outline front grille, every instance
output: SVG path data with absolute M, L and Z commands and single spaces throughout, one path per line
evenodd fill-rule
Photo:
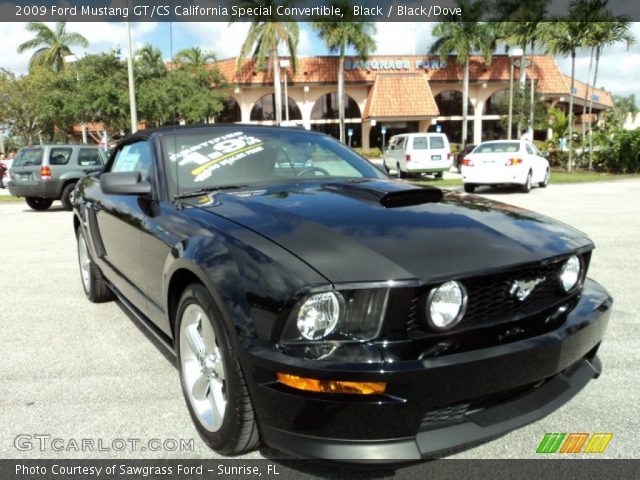
M 468 299 L 467 310 L 459 325 L 447 333 L 462 331 L 473 328 L 486 327 L 503 323 L 518 321 L 550 309 L 567 300 L 570 296 L 561 289 L 558 276 L 566 258 L 488 275 L 459 279 L 467 291 Z M 426 300 L 430 287 L 417 292 L 413 302 L 407 330 L 411 332 L 428 328 L 426 322 Z M 511 293 L 514 281 L 529 281 L 544 278 L 522 302 Z M 589 259 L 588 254 L 582 257 L 583 275 L 586 271 Z
M 463 321 L 474 326 L 492 325 L 506 321 L 514 321 L 532 315 L 548 308 L 564 300 L 567 296 L 560 286 L 558 276 L 563 262 L 555 262 L 545 265 L 540 265 L 520 270 L 473 278 L 463 281 L 468 293 L 468 306 Z M 544 278 L 543 282 L 537 285 L 526 299 L 521 301 L 510 293 L 514 281 L 527 281 Z

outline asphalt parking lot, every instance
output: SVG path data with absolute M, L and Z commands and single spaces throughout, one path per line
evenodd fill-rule
M 33 212 L 23 203 L 0 203 L 0 324 L 3 328 L 3 339 L 0 345 L 0 458 L 215 458 L 215 454 L 199 439 L 188 415 L 172 360 L 116 303 L 93 305 L 85 299 L 79 276 L 71 214 L 62 210 L 57 201 L 49 211 Z M 640 375 L 640 316 L 635 310 L 640 302 L 637 277 L 640 270 L 640 181 L 621 181 L 605 183 L 554 185 L 525 194 L 479 188 L 478 194 L 541 212 L 586 232 L 598 246 L 591 261 L 590 276 L 606 286 L 615 299 L 615 307 L 600 355 L 604 368 L 603 375 L 565 406 L 539 422 L 472 449 L 455 454 L 455 458 L 536 458 L 535 449 L 546 432 L 613 432 L 613 438 L 602 458 L 640 458 Z M 41 451 L 36 447 L 22 451 L 15 447 L 15 436 L 41 434 L 63 439 L 102 439 L 109 446 L 113 439 L 162 439 L 194 439 L 192 451 L 126 449 L 122 451 Z M 250 453 L 246 458 L 277 457 L 277 452 L 265 450 Z M 405 475 L 420 468 L 419 464 L 403 467 Z

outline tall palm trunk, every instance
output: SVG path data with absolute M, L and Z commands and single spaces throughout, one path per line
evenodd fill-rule
M 585 122 L 587 111 L 587 105 L 589 101 L 590 97 L 590 85 L 591 73 L 594 56 L 594 47 L 592 47 L 590 57 L 590 61 L 588 71 L 586 86 L 585 101 L 583 105 L 582 114 L 582 120 L 581 124 L 582 128 L 582 149 L 584 152 L 584 147 L 586 143 L 586 126 Z
M 529 121 L 532 132 L 534 128 L 535 112 L 535 91 L 534 76 L 535 69 L 534 62 L 535 40 L 531 40 L 531 69 L 532 69 L 530 81 L 530 121 Z
M 575 64 L 576 52 L 574 48 L 571 53 L 572 62 L 571 71 L 571 85 L 570 90 L 569 113 L 569 122 L 568 126 L 569 130 L 569 139 L 568 141 L 569 151 L 567 169 L 568 173 L 572 171 L 573 151 L 572 147 L 573 129 L 573 110 L 574 96 Z
M 279 58 L 277 50 L 275 50 L 272 55 L 273 59 L 273 67 L 274 73 L 273 73 L 275 104 L 275 121 L 278 126 L 282 121 L 282 98 L 280 76 L 280 71 Z
M 595 90 L 597 80 L 599 63 L 600 53 L 600 46 L 596 47 L 595 59 L 595 63 L 593 83 L 593 87 Z M 591 170 L 593 166 L 593 162 L 592 135 L 592 125 L 590 122 L 589 127 L 588 135 L 589 141 L 589 170 Z M 589 103 L 588 112 L 590 118 L 592 113 L 593 101 L 592 96 L 590 96 L 588 103 Z
M 462 134 L 461 143 L 463 148 L 465 147 L 467 139 L 467 124 L 468 106 L 469 84 L 469 58 L 467 57 L 465 61 L 463 75 L 463 87 L 462 110 L 462 115 L 463 119 L 462 128 Z
M 342 143 L 345 143 L 345 116 L 344 93 L 344 50 L 342 50 L 339 58 L 338 77 L 338 100 L 339 122 L 339 138 Z

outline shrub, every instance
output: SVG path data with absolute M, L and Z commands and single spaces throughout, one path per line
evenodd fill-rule
M 376 147 L 371 149 L 355 148 L 354 149 L 357 153 L 366 158 L 379 158 L 383 155 L 381 149 Z
M 636 173 L 640 172 L 640 129 L 634 130 L 618 130 L 609 144 L 602 146 L 598 152 L 594 155 L 595 166 L 599 169 L 615 173 Z

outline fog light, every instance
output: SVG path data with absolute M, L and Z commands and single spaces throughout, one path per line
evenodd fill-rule
M 463 316 L 466 309 L 467 301 L 467 296 L 465 288 L 458 282 L 454 281 L 450 281 L 444 283 L 438 287 L 431 290 L 427 299 L 427 314 L 429 325 L 436 330 L 444 330 L 449 329 L 459 323 Z
M 559 276 L 563 289 L 568 292 L 575 288 L 578 283 L 580 278 L 581 268 L 580 261 L 577 256 L 572 256 L 566 261 L 561 270 Z
M 358 394 L 367 395 L 384 393 L 386 389 L 386 383 L 382 382 L 362 382 L 340 381 L 311 379 L 283 373 L 278 373 L 277 376 L 279 382 L 290 387 L 302 390 L 315 392 L 326 393 Z

